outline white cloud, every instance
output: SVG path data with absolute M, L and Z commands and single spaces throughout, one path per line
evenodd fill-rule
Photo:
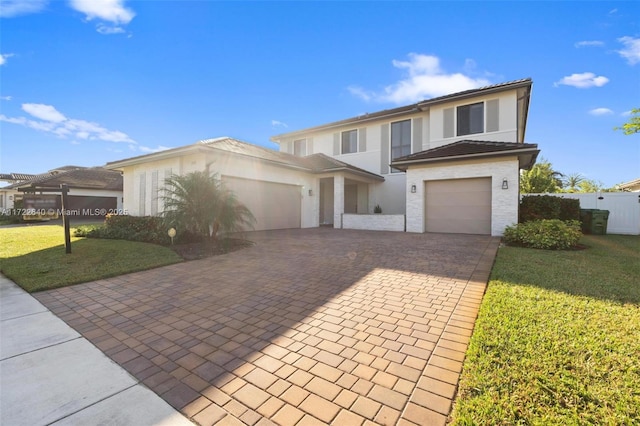
M 105 35 L 114 34 L 124 33 L 125 32 L 124 28 L 117 26 L 111 26 L 104 24 L 98 24 L 96 27 L 96 31 L 101 34 Z
M 53 134 L 60 138 L 65 139 L 72 136 L 78 139 L 89 140 L 99 140 L 111 142 L 123 142 L 131 144 L 136 144 L 136 142 L 123 132 L 115 130 L 110 130 L 97 123 L 87 121 L 79 119 L 68 118 L 51 105 L 26 103 L 22 105 L 22 109 L 29 114 L 42 121 L 31 120 L 25 117 L 9 117 L 0 114 L 0 121 L 16 124 L 36 130 Z
M 149 153 L 153 153 L 162 151 L 167 150 L 172 148 L 164 146 L 162 146 L 160 145 L 155 148 L 152 148 L 144 146 L 140 146 L 138 147 L 141 152 Z
M 13 100 L 12 99 L 12 96 L 8 95 L 9 96 L 0 96 L 0 100 L 9 101 Z
M 4 18 L 8 18 L 40 12 L 45 9 L 48 3 L 48 0 L 0 0 L 0 17 Z
M 624 58 L 625 58 L 630 65 L 634 65 L 640 61 L 640 38 L 635 38 L 627 36 L 616 39 L 625 46 L 623 49 L 615 51 L 618 53 Z
M 621 116 L 626 117 L 630 116 L 632 115 L 632 111 L 630 110 L 626 111 L 625 111 L 620 114 Z
M 595 40 L 591 40 L 589 41 L 582 41 L 576 42 L 574 46 L 577 48 L 586 47 L 600 47 L 604 46 L 605 43 L 603 41 Z
M 485 86 L 491 84 L 486 78 L 475 78 L 459 73 L 446 73 L 441 67 L 439 58 L 432 55 L 409 53 L 409 61 L 392 60 L 393 66 L 407 72 L 406 77 L 393 84 L 386 86 L 382 91 L 377 93 L 357 86 L 348 87 L 349 92 L 365 101 L 374 100 L 382 102 L 392 102 L 398 104 L 414 102 L 421 100 Z M 467 58 L 464 65 L 468 69 L 476 64 Z
M 612 115 L 613 113 L 612 109 L 601 107 L 600 108 L 596 108 L 589 111 L 589 114 L 596 116 Z
M 288 126 L 286 123 L 276 120 L 271 120 L 271 124 L 273 128 L 278 127 L 288 128 Z
M 619 9 L 615 8 L 611 10 L 607 13 L 610 15 L 614 14 L 618 12 L 618 10 Z
M 65 116 L 50 105 L 40 104 L 34 104 L 28 103 L 22 105 L 22 109 L 29 114 L 39 119 L 51 122 L 58 123 L 67 120 Z
M 572 86 L 577 88 L 581 88 L 600 87 L 604 85 L 609 82 L 609 78 L 602 76 L 597 76 L 593 73 L 589 72 L 583 73 L 576 73 L 569 76 L 564 77 L 553 85 L 557 87 L 560 85 L 565 85 Z
M 96 24 L 96 31 L 101 34 L 106 35 L 119 34 L 127 32 L 122 26 L 128 24 L 135 16 L 135 12 L 131 9 L 124 6 L 125 0 L 69 0 L 69 6 L 75 10 L 84 14 L 87 21 L 97 19 L 106 22 L 100 22 Z
M 135 15 L 134 11 L 124 6 L 124 0 L 70 0 L 69 4 L 71 8 L 85 14 L 87 20 L 91 20 L 95 18 L 110 22 L 116 25 L 127 24 L 132 20 Z
M 14 56 L 13 52 L 8 54 L 0 54 L 0 66 L 4 65 L 6 62 L 7 58 Z

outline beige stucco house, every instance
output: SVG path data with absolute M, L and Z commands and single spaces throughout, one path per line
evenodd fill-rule
M 124 208 L 134 215 L 155 215 L 163 210 L 159 196 L 165 178 L 174 173 L 182 174 L 209 168 L 219 174 L 221 178 L 253 212 L 257 219 L 256 229 L 301 228 L 328 225 L 338 228 L 390 230 L 414 232 L 450 232 L 501 235 L 506 226 L 518 222 L 519 170 L 532 166 L 539 152 L 536 145 L 524 143 L 532 82 L 529 78 L 448 95 L 389 110 L 382 111 L 275 136 L 270 139 L 279 145 L 279 152 L 228 138 L 209 139 L 183 147 L 109 163 L 105 167 L 121 171 L 124 177 Z M 383 214 L 374 214 L 375 206 L 380 206 Z

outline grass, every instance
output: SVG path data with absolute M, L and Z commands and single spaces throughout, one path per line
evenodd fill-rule
M 178 255 L 168 248 L 151 244 L 119 240 L 88 239 L 75 237 L 71 228 L 72 254 L 65 254 L 63 228 L 59 225 L 39 225 L 35 226 L 0 227 L 0 269 L 2 273 L 29 292 L 51 289 L 157 267 L 183 261 Z
M 469 347 L 452 416 L 454 425 L 640 425 L 640 236 L 609 235 L 605 236 L 585 236 L 581 241 L 589 249 L 577 251 L 549 251 L 504 246 L 499 251 Z

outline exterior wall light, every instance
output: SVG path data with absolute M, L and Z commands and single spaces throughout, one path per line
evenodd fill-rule
M 313 196 L 313 190 L 311 189 L 308 190 L 308 195 L 311 196 Z
M 507 190 L 508 188 L 508 182 L 506 178 L 504 178 L 502 182 L 502 188 L 503 190 Z
M 417 189 L 415 184 L 412 184 L 411 187 L 411 193 L 416 193 L 416 191 Z

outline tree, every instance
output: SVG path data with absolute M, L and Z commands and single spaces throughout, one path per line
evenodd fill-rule
M 635 108 L 631 110 L 631 115 L 628 122 L 619 127 L 615 127 L 614 130 L 622 130 L 625 135 L 629 135 L 637 133 L 640 133 L 640 108 Z
M 558 192 L 562 187 L 562 179 L 563 175 L 553 169 L 551 163 L 544 159 L 541 159 L 540 163 L 537 163 L 529 170 L 522 172 L 520 178 L 520 193 L 553 193 Z
M 564 180 L 563 185 L 566 192 L 577 192 L 580 185 L 585 179 L 580 173 L 574 173 L 567 176 Z
M 603 183 L 601 181 L 597 181 L 590 179 L 585 179 L 580 183 L 579 187 L 579 191 L 577 192 L 586 193 L 593 193 L 601 191 L 603 191 L 604 187 Z
M 179 232 L 183 230 L 206 239 L 216 239 L 219 232 L 227 233 L 239 231 L 246 227 L 252 228 L 255 222 L 255 218 L 248 208 L 238 201 L 233 192 L 227 189 L 216 174 L 212 175 L 207 172 L 196 171 L 185 175 L 174 175 L 166 179 L 164 195 L 160 197 L 164 203 L 163 215 L 168 225 L 176 228 Z

